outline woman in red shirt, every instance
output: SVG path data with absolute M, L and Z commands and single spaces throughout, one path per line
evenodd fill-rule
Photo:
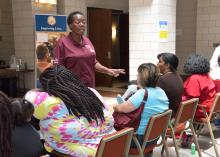
M 209 75 L 210 68 L 210 64 L 208 60 L 202 56 L 198 54 L 193 54 L 187 59 L 184 65 L 183 70 L 185 73 L 190 75 L 186 80 L 184 83 L 184 92 L 182 98 L 182 100 L 187 100 L 191 98 L 199 98 L 199 104 L 206 106 L 206 111 L 209 112 L 214 99 L 215 93 L 216 95 L 215 85 L 213 81 Z M 195 117 L 199 118 L 204 116 L 202 109 L 198 107 L 196 111 Z
M 67 23 L 71 31 L 68 36 L 64 37 L 61 38 L 56 44 L 54 51 L 55 60 L 56 60 L 58 64 L 62 65 L 71 71 L 79 77 L 80 79 L 86 86 L 94 88 L 95 86 L 95 71 L 99 72 L 100 73 L 106 74 L 110 76 L 117 77 L 121 74 L 125 74 L 125 70 L 123 69 L 119 69 L 109 68 L 104 66 L 100 63 L 98 61 L 96 58 L 96 54 L 95 49 L 93 45 L 89 39 L 85 36 L 84 37 L 84 33 L 86 29 L 86 20 L 83 14 L 84 13 L 78 12 L 80 11 L 76 11 L 71 13 L 70 13 L 67 18 Z

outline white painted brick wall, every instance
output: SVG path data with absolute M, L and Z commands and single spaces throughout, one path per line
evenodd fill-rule
M 130 56 L 129 60 L 130 68 L 130 74 L 129 79 L 131 80 L 136 79 L 137 69 L 140 64 L 148 62 L 157 63 L 157 55 L 160 53 L 165 51 L 175 53 L 175 40 L 176 10 L 176 0 L 129 0 L 129 50 Z M 168 31 L 169 33 L 168 42 L 162 44 L 159 39 L 159 20 L 168 20 Z

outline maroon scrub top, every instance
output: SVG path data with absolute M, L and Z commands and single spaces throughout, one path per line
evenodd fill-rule
M 95 86 L 95 64 L 97 63 L 95 50 L 92 44 L 88 38 L 84 36 L 82 38 L 82 43 L 80 44 L 76 43 L 73 39 L 71 35 L 71 33 L 69 33 L 69 35 L 65 37 L 63 37 L 56 43 L 54 51 L 55 59 L 59 62 L 57 63 L 66 67 L 66 68 L 70 70 L 80 78 L 81 80 L 86 86 L 94 88 Z

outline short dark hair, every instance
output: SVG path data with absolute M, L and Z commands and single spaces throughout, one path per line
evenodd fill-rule
M 24 99 L 13 99 L 11 104 L 12 106 L 14 117 L 14 124 L 16 125 L 20 125 L 24 124 L 27 120 L 29 118 L 33 115 L 34 111 L 34 107 L 33 104 L 32 104 L 28 101 Z
M 37 45 L 36 53 L 38 61 L 39 60 L 43 60 L 46 56 L 47 53 L 49 53 L 49 49 L 45 46 L 43 45 L 39 45 L 38 47 Z
M 210 64 L 208 60 L 204 57 L 202 55 L 198 54 L 195 53 L 195 54 L 190 55 L 187 59 L 185 63 L 184 62 L 183 71 L 187 74 L 205 74 L 209 72 L 210 70 Z
M 156 65 L 155 65 L 151 63 L 145 63 L 141 64 L 138 68 L 138 73 L 140 77 L 140 82 L 142 87 L 156 87 L 158 78 L 159 78 L 159 70 Z
M 177 70 L 178 65 L 179 61 L 177 56 L 176 55 L 171 53 L 165 52 L 166 53 L 162 53 L 158 54 L 157 58 L 160 59 L 158 58 L 162 58 L 165 63 L 171 65 L 169 66 L 171 71 L 174 72 Z
M 67 20 L 67 24 L 69 25 L 73 23 L 73 18 L 74 16 L 80 14 L 78 15 L 83 15 L 84 17 L 84 14 L 83 13 L 79 11 L 74 11 L 76 12 L 72 12 L 68 15 Z

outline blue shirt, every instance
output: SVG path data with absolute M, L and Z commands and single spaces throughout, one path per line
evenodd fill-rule
M 169 101 L 165 93 L 162 89 L 158 87 L 154 88 L 150 87 L 151 88 L 147 88 L 148 93 L 148 97 L 146 103 L 145 101 L 145 106 L 143 111 L 141 115 L 141 119 L 140 124 L 137 130 L 137 134 L 142 135 L 144 135 L 145 129 L 151 116 L 155 114 L 161 113 L 169 108 Z M 129 100 L 135 107 L 136 108 L 140 107 L 144 97 L 145 89 L 139 89 L 136 93 L 129 98 Z

